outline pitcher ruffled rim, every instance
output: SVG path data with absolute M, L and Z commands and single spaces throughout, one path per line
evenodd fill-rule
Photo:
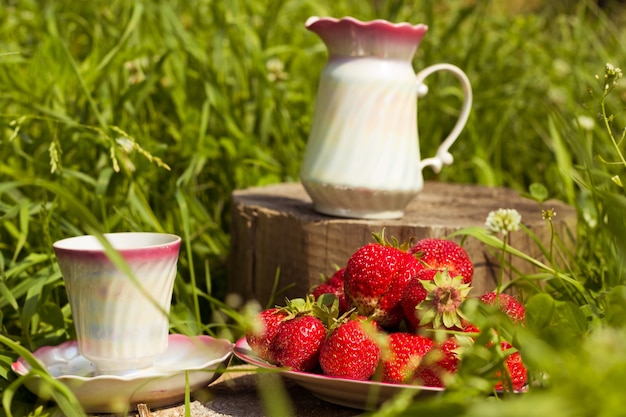
M 426 24 L 411 24 L 406 22 L 394 23 L 381 19 L 366 21 L 361 21 L 353 17 L 348 16 L 340 18 L 311 16 L 305 23 L 305 27 L 319 36 L 327 47 L 331 56 L 370 56 L 411 60 L 428 29 Z

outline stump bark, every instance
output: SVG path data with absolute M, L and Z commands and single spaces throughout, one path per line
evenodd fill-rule
M 551 223 L 561 239 L 573 243 L 575 234 L 576 210 L 560 201 L 552 200 L 540 206 L 537 202 L 520 196 L 518 192 L 505 188 L 433 182 L 426 182 L 424 189 L 409 204 L 403 218 L 396 220 L 364 220 L 330 217 L 314 211 L 312 202 L 300 183 L 286 183 L 240 190 L 233 192 L 229 290 L 248 299 L 257 299 L 263 306 L 276 303 L 282 305 L 285 297 L 303 297 L 311 287 L 320 283 L 324 276 L 330 276 L 337 268 L 345 266 L 348 259 L 360 246 L 373 241 L 372 233 L 385 229 L 385 237 L 396 237 L 400 242 L 410 238 L 418 240 L 427 237 L 443 238 L 468 226 L 483 226 L 489 212 L 501 208 L 515 208 L 522 216 L 522 223 L 533 232 L 544 247 L 549 247 L 552 234 L 549 223 L 542 217 L 541 208 L 554 209 L 556 214 Z M 499 261 L 493 250 L 472 237 L 464 240 L 463 245 L 475 266 L 473 293 L 480 294 L 494 289 L 500 272 Z M 524 231 L 510 233 L 509 241 L 510 245 L 538 259 L 543 259 L 539 246 Z M 526 274 L 533 271 L 530 265 L 518 259 L 512 259 L 513 266 Z M 512 279 L 511 269 L 505 269 L 505 279 Z

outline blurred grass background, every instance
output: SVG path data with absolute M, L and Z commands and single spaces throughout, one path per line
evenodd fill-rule
M 234 189 L 296 180 L 310 125 L 319 75 L 326 61 L 326 49 L 319 39 L 303 27 L 310 15 L 427 23 L 429 30 L 413 62 L 416 70 L 437 62 L 451 62 L 466 71 L 474 87 L 474 106 L 468 125 L 452 150 L 456 162 L 437 176 L 426 170 L 426 177 L 431 180 L 505 186 L 524 192 L 533 183 L 542 183 L 551 195 L 578 207 L 581 221 L 577 262 L 585 272 L 584 278 L 598 289 L 621 283 L 624 264 L 623 190 L 608 179 L 623 175 L 624 165 L 603 163 L 614 158 L 615 152 L 598 117 L 604 67 L 608 61 L 618 66 L 626 61 L 622 5 L 608 1 L 601 9 L 594 1 L 539 1 L 469 0 L 426 1 L 375 0 L 355 2 L 344 0 L 119 1 L 59 2 L 51 0 L 1 0 L 0 15 L 0 333 L 30 349 L 74 338 L 70 310 L 50 246 L 56 239 L 96 231 L 167 231 L 184 237 L 173 303 L 174 331 L 217 334 L 222 330 L 214 315 L 225 298 L 229 247 L 229 197 Z M 429 76 L 430 93 L 418 104 L 422 155 L 431 155 L 453 124 L 460 106 L 460 90 L 452 76 Z M 620 85 L 606 103 L 616 111 L 610 118 L 617 131 L 625 124 L 622 110 L 626 92 Z M 9 366 L 16 354 L 8 348 L 0 350 L 0 388 L 15 387 Z M 22 412 L 32 406 L 23 388 L 17 393 L 28 399 L 17 405 Z

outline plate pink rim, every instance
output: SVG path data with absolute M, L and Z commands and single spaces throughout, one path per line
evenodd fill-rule
M 220 344 L 220 354 L 222 350 L 226 353 L 212 356 L 202 363 L 197 362 L 193 366 L 185 367 L 181 369 L 154 370 L 150 372 L 139 372 L 128 375 L 110 375 L 84 376 L 67 373 L 59 375 L 51 375 L 56 379 L 68 379 L 80 381 L 114 380 L 123 381 L 129 381 L 145 378 L 164 377 L 178 373 L 182 371 L 190 371 L 203 370 L 213 365 L 216 365 L 228 359 L 231 354 L 234 347 L 233 343 L 227 340 L 214 338 L 208 335 L 192 336 L 187 336 L 180 334 L 170 334 L 168 337 L 168 349 L 157 360 L 168 354 L 168 350 L 173 347 L 188 346 L 197 344 L 203 348 L 214 348 Z M 64 358 L 67 360 L 74 360 L 82 358 L 84 362 L 89 362 L 78 353 L 77 340 L 69 341 L 53 346 L 44 346 L 34 351 L 33 355 L 45 369 L 49 369 L 51 364 L 48 358 L 53 357 L 59 352 L 75 349 L 77 353 L 72 357 Z M 31 366 L 23 357 L 19 357 L 16 361 L 11 364 L 12 371 L 19 375 L 25 375 L 30 372 Z
M 262 368 L 276 370 L 287 376 L 291 376 L 298 379 L 307 379 L 325 381 L 340 381 L 351 384 L 371 387 L 376 386 L 388 387 L 393 389 L 402 390 L 406 389 L 420 391 L 442 392 L 446 389 L 439 387 L 433 387 L 417 385 L 401 384 L 396 384 L 374 381 L 355 380 L 346 378 L 336 377 L 332 377 L 325 375 L 291 370 L 273 365 L 259 358 L 250 348 L 244 336 L 237 341 L 233 352 L 236 357 L 245 362 Z
M 165 352 L 156 359 L 153 367 L 122 376 L 112 375 L 91 376 L 94 369 L 93 364 L 79 353 L 76 342 L 66 342 L 56 346 L 46 346 L 35 351 L 33 355 L 52 378 L 66 386 L 75 396 L 87 413 L 103 414 L 123 414 L 136 409 L 137 404 L 144 403 L 153 408 L 159 408 L 183 402 L 187 386 L 191 392 L 204 388 L 217 379 L 228 366 L 232 357 L 234 345 L 230 340 L 202 336 L 168 335 L 169 344 Z M 32 393 L 45 400 L 54 400 L 47 382 L 36 373 L 30 378 L 25 378 L 24 384 Z M 19 375 L 28 374 L 31 370 L 30 364 L 22 357 L 12 364 L 13 370 Z

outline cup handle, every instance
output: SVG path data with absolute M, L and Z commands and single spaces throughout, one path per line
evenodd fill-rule
M 459 136 L 465 125 L 468 119 L 472 105 L 472 90 L 470 82 L 465 73 L 459 68 L 451 64 L 443 63 L 429 66 L 416 74 L 418 97 L 424 96 L 428 90 L 427 86 L 423 82 L 428 76 L 438 71 L 444 71 L 449 72 L 456 76 L 462 86 L 464 97 L 463 103 L 459 117 L 454 127 L 439 147 L 435 156 L 430 158 L 423 159 L 420 163 L 421 170 L 430 165 L 435 173 L 439 173 L 444 165 L 451 165 L 454 159 L 449 149 Z

